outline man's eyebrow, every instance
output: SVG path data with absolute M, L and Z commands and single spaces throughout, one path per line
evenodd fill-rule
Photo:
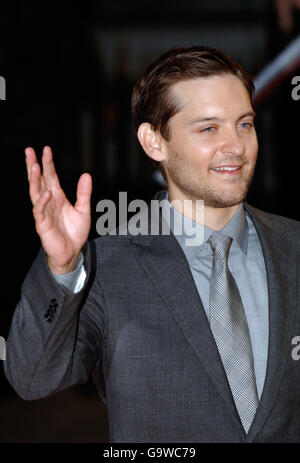
M 247 112 L 238 118 L 238 120 L 240 120 L 246 117 L 250 116 L 254 118 L 256 117 L 256 112 L 253 110 L 251 110 Z
M 224 121 L 224 118 L 221 118 L 216 116 L 212 116 L 210 117 L 198 117 L 194 119 L 190 120 L 187 121 L 189 125 L 192 125 L 198 123 L 212 121 L 220 121 L 220 122 Z M 256 114 L 254 110 L 251 110 L 241 115 L 237 120 L 238 121 L 246 117 L 248 117 L 250 116 L 254 118 L 256 117 Z
M 197 117 L 197 118 L 190 120 L 187 121 L 189 125 L 191 125 L 202 122 L 213 121 L 223 121 L 224 119 L 217 117 Z

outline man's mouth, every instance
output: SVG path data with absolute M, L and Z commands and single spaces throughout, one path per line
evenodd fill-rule
M 229 165 L 227 166 L 221 166 L 213 168 L 210 169 L 214 171 L 223 174 L 233 174 L 237 173 L 241 170 L 243 166 L 241 165 L 233 165 L 229 166 Z

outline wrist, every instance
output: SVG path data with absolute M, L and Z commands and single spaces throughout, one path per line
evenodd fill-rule
M 70 273 L 74 270 L 79 256 L 79 254 L 78 254 L 72 258 L 69 262 L 63 265 L 58 264 L 54 262 L 47 255 L 47 260 L 48 266 L 51 272 L 55 275 L 61 275 L 65 274 Z

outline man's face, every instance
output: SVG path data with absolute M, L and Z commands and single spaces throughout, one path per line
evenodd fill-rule
M 170 119 L 170 141 L 162 140 L 166 155 L 163 163 L 165 168 L 168 182 L 169 193 L 170 199 L 203 199 L 206 206 L 215 207 L 226 207 L 233 206 L 243 201 L 246 195 L 254 172 L 258 148 L 256 133 L 253 123 L 254 115 L 248 92 L 241 81 L 236 76 L 229 74 L 203 78 L 179 82 L 172 87 L 171 91 L 180 109 L 178 113 Z

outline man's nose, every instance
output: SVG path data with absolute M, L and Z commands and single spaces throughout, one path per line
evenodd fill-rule
M 245 150 L 245 142 L 242 136 L 241 136 L 236 128 L 229 128 L 224 135 L 224 138 L 222 146 L 222 151 L 225 153 L 231 154 L 239 156 L 244 154 Z

